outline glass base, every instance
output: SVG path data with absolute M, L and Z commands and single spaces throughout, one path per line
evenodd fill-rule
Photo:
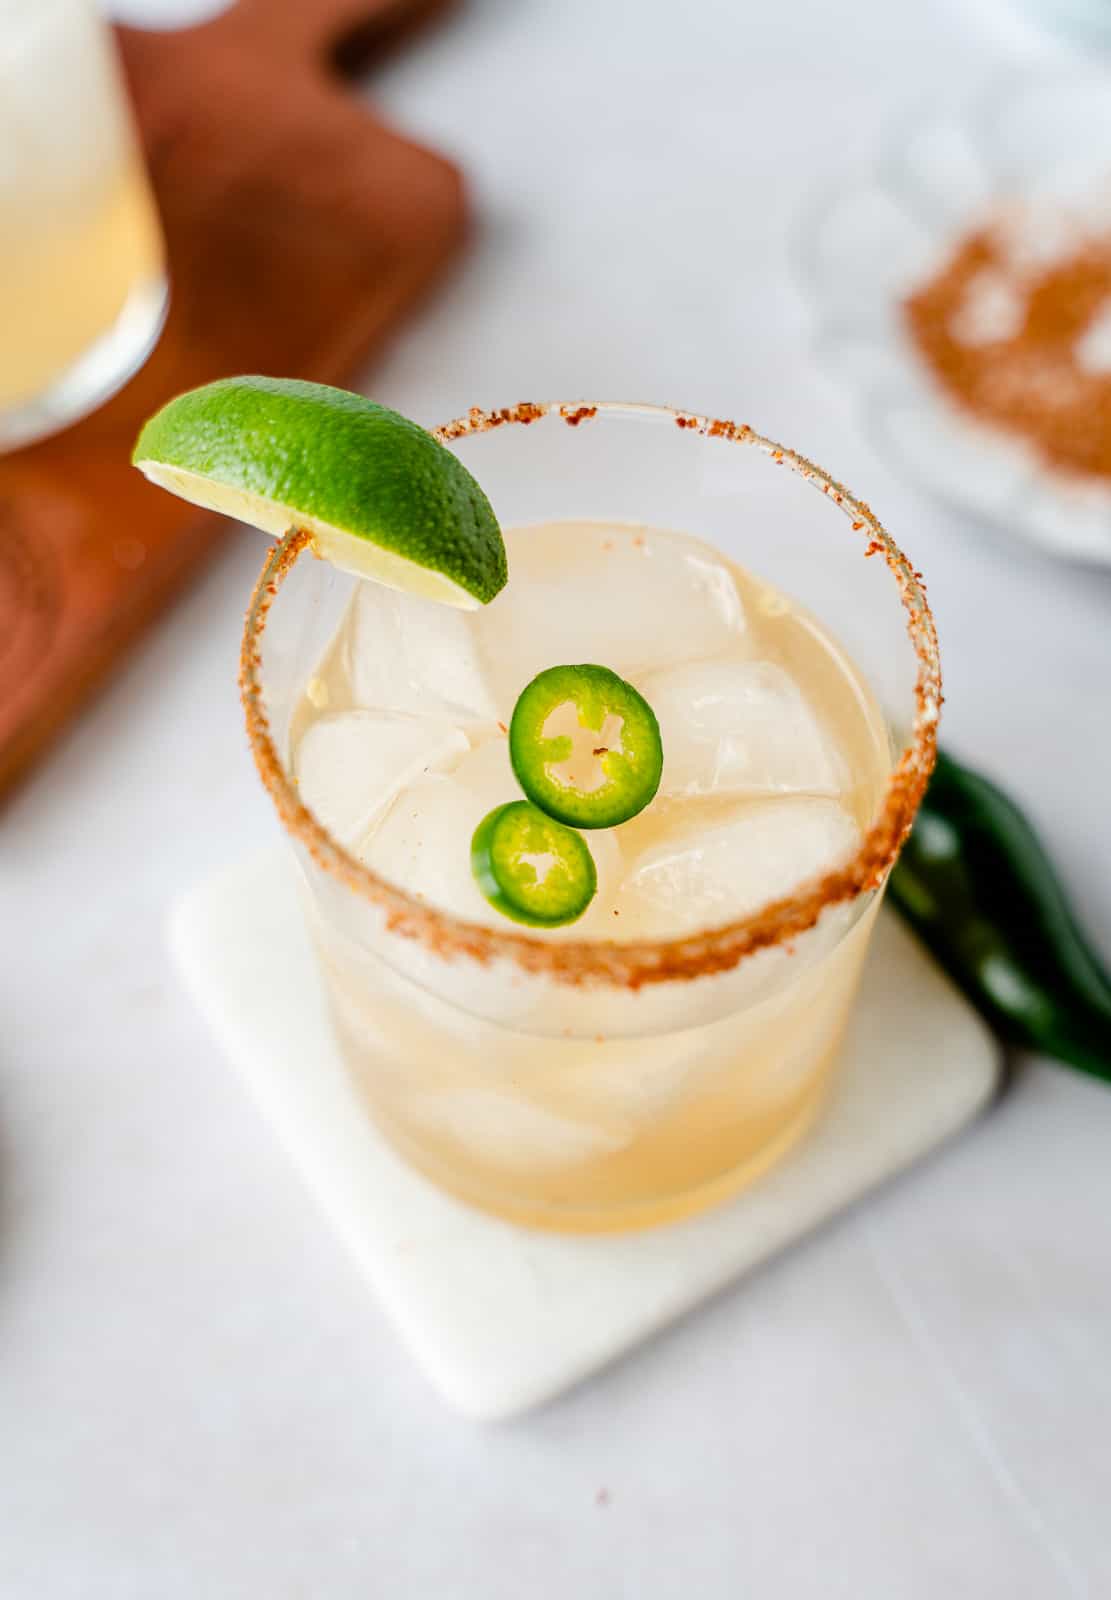
M 0 451 L 10 451 L 56 433 L 95 410 L 120 389 L 144 363 L 160 337 L 169 305 L 169 281 L 161 274 L 134 287 L 113 325 L 64 370 L 44 393 L 16 407 L 0 411 Z

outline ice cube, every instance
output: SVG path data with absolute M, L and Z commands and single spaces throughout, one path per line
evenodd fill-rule
M 799 792 L 834 796 L 845 787 L 846 776 L 842 758 L 793 679 L 780 665 L 769 661 L 730 660 L 687 664 L 645 676 L 638 684 L 659 720 L 664 753 L 662 794 L 696 796 L 714 792 L 755 794 Z
M 441 723 L 368 711 L 352 711 L 322 717 L 309 725 L 296 750 L 295 767 L 300 796 L 306 806 L 343 846 L 352 847 L 360 841 L 377 816 L 389 806 L 400 790 L 424 773 L 449 767 L 470 749 L 468 738 L 459 728 Z
M 618 915 L 613 924 L 620 938 L 667 938 L 718 925 L 749 914 L 844 860 L 859 844 L 859 831 L 851 816 L 832 800 L 807 796 L 747 802 L 712 820 L 690 819 L 689 814 L 631 860 L 614 902 Z
M 518 528 L 506 536 L 511 578 L 506 590 L 472 618 L 502 720 L 507 720 L 522 689 L 539 671 L 557 664 L 590 662 L 605 665 L 626 676 L 652 667 L 715 655 L 738 643 L 746 628 L 742 604 L 730 571 L 712 549 L 688 538 L 621 525 L 576 524 L 571 535 L 566 525 L 554 524 L 536 529 Z
M 489 904 L 475 883 L 470 866 L 471 837 L 482 818 L 497 805 L 523 798 L 509 762 L 507 739 L 498 735 L 464 756 L 448 775 L 423 775 L 401 793 L 361 850 L 362 859 L 376 871 L 413 894 L 461 918 L 507 929 L 515 926 Z M 621 870 L 621 852 L 612 830 L 593 830 L 584 835 L 598 870 L 598 893 L 580 920 L 561 929 L 545 930 L 548 937 L 610 937 L 611 931 L 605 920 Z
M 388 589 L 373 581 L 358 584 L 342 629 L 342 664 L 356 706 L 438 718 L 464 725 L 494 723 L 496 716 L 492 694 L 483 672 L 472 621 L 468 614 L 434 601 Z
M 455 1140 L 468 1156 L 476 1156 L 529 1171 L 551 1167 L 561 1167 L 612 1153 L 631 1140 L 631 1132 L 617 1132 L 590 1120 L 573 1119 L 529 1100 L 493 1089 L 470 1087 L 411 1093 L 405 1100 L 406 1114 L 440 1138 Z

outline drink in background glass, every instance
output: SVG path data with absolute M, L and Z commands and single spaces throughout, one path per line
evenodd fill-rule
M 929 772 L 939 696 L 933 627 L 916 577 L 868 511 L 815 469 L 749 433 L 646 407 L 525 408 L 497 427 L 479 414 L 441 434 L 483 485 L 506 532 L 510 584 L 489 606 L 469 614 L 344 578 L 287 543 L 270 559 L 247 624 L 244 683 L 254 749 L 305 866 L 305 903 L 343 1053 L 366 1107 L 398 1150 L 442 1187 L 493 1213 L 535 1225 L 578 1230 L 626 1228 L 683 1216 L 740 1187 L 784 1152 L 822 1108 L 887 873 Z M 519 929 L 486 903 L 470 874 L 470 836 L 487 811 L 518 796 L 504 732 L 520 689 L 543 667 L 586 660 L 611 667 L 638 687 L 658 714 L 664 746 L 664 782 L 649 809 L 618 828 L 585 834 L 598 868 L 599 892 L 580 921 L 556 930 Z
M 0 367 L 0 448 L 11 448 L 73 421 L 119 388 L 148 355 L 164 319 L 167 291 L 160 227 L 135 137 L 110 33 L 91 0 L 0 0 Z

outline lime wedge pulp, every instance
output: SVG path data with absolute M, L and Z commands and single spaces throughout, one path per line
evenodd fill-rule
M 147 421 L 136 444 L 132 461 L 151 481 L 189 501 L 280 536 L 293 526 L 309 532 L 316 553 L 337 567 L 391 587 L 468 610 L 491 601 L 507 581 L 506 555 L 499 526 L 483 491 L 459 460 L 419 425 L 363 397 L 339 389 L 300 380 L 245 376 L 219 380 L 177 396 Z

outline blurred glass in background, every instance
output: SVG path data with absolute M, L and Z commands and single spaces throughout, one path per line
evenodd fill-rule
M 136 139 L 111 33 L 92 0 L 0 0 L 0 448 L 11 448 L 61 427 L 99 404 L 140 366 L 157 338 L 165 314 L 167 290 L 161 229 Z

